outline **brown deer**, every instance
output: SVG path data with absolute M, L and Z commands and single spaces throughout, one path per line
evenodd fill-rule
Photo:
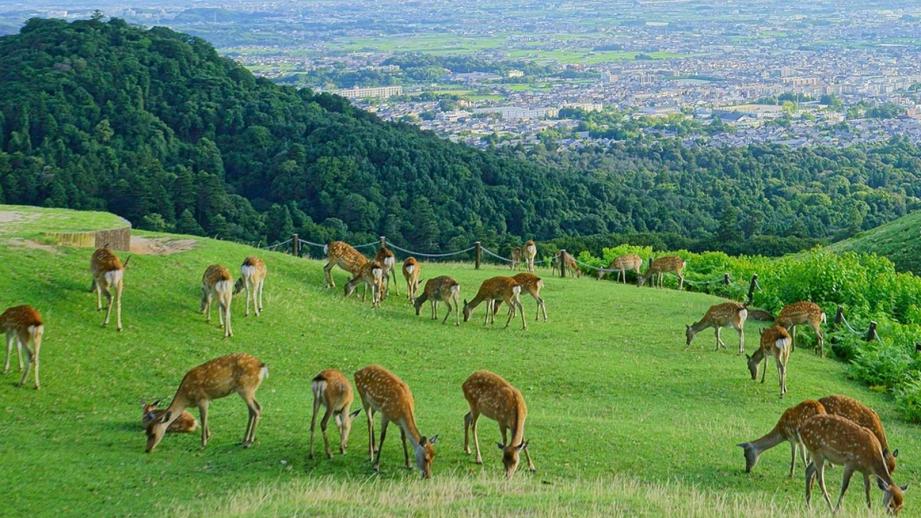
M 211 323 L 211 309 L 212 303 L 216 298 L 219 305 L 219 320 L 224 330 L 224 338 L 233 336 L 231 321 L 231 306 L 233 290 L 233 280 L 229 269 L 222 265 L 212 263 L 205 271 L 202 278 L 200 309 L 201 313 L 207 315 L 207 322 Z
M 321 421 L 321 433 L 323 437 L 325 454 L 330 460 L 332 456 L 327 435 L 327 427 L 330 416 L 334 417 L 340 436 L 340 442 L 339 449 L 341 454 L 345 454 L 348 443 L 352 420 L 360 413 L 360 409 L 350 413 L 350 408 L 354 398 L 350 382 L 343 373 L 335 369 L 325 369 L 312 379 L 311 386 L 313 397 L 313 409 L 310 427 L 309 458 L 314 459 L 313 441 L 317 415 L 320 405 L 326 409 Z
M 748 314 L 746 305 L 735 302 L 727 302 L 711 306 L 700 320 L 686 327 L 686 350 L 690 347 L 696 334 L 710 327 L 715 328 L 716 340 L 716 350 L 727 347 L 721 338 L 721 328 L 726 327 L 731 327 L 737 330 L 739 337 L 739 354 L 745 354 L 744 339 L 744 327 Z
M 395 292 L 398 293 L 397 286 L 396 267 L 395 269 L 396 259 L 394 253 L 382 243 L 377 252 L 374 260 L 383 267 L 383 285 L 382 298 L 386 298 L 387 294 L 389 291 L 390 278 L 393 278 Z
M 548 320 L 546 308 L 544 301 L 540 295 L 540 292 L 544 285 L 543 280 L 539 277 L 531 273 L 521 272 L 512 277 L 516 282 L 534 298 L 538 305 L 535 320 L 539 320 L 542 312 L 544 321 Z M 497 312 L 502 303 L 501 299 L 494 302 L 494 314 Z
M 379 308 L 384 288 L 384 279 L 386 275 L 382 266 L 376 261 L 367 262 L 360 268 L 358 272 L 346 285 L 344 291 L 345 298 L 351 296 L 359 284 L 371 287 L 372 297 L 372 308 Z M 362 301 L 366 300 L 365 299 L 366 288 L 362 293 Z
M 103 326 L 108 325 L 113 304 L 113 296 L 116 309 L 117 332 L 122 330 L 121 305 L 124 282 L 124 272 L 130 257 L 123 264 L 117 256 L 106 246 L 96 250 L 91 257 L 90 267 L 93 278 L 92 288 L 97 293 L 97 310 L 102 311 L 102 296 L 104 295 L 107 301 L 107 309 Z
M 627 254 L 619 256 L 613 260 L 607 268 L 602 270 L 598 270 L 597 276 L 598 280 L 602 279 L 606 272 L 605 270 L 618 272 L 617 280 L 626 284 L 626 271 L 634 271 L 638 276 L 641 272 L 641 268 L 644 260 L 639 256 L 635 254 Z
M 452 312 L 455 314 L 455 325 L 459 325 L 460 305 L 460 285 L 452 278 L 448 276 L 439 276 L 434 278 L 427 280 L 422 295 L 415 299 L 414 304 L 416 315 L 419 315 L 423 304 L 428 300 L 431 305 L 431 312 L 433 320 L 437 319 L 437 306 L 438 302 L 443 302 L 449 307 L 442 323 L 445 324 Z
M 520 267 L 521 261 L 521 257 L 522 253 L 520 247 L 512 247 L 511 252 L 510 262 L 509 266 L 511 270 L 516 270 Z
M 495 301 L 501 301 L 509 305 L 510 309 L 505 327 L 507 328 L 516 311 L 521 313 L 523 329 L 527 329 L 526 322 L 520 298 L 521 287 L 513 277 L 498 276 L 485 280 L 481 285 L 474 299 L 469 302 L 465 299 L 463 308 L 464 322 L 468 321 L 472 312 L 481 302 L 486 301 L 487 305 L 484 326 L 494 322 L 495 309 L 494 307 Z
M 810 325 L 816 334 L 818 345 L 818 354 L 824 357 L 824 337 L 821 330 L 821 324 L 827 323 L 827 316 L 817 304 L 806 301 L 802 301 L 784 306 L 775 321 L 779 325 L 787 329 L 792 331 L 794 347 L 795 350 L 796 332 L 796 327 L 802 324 L 806 324 Z
M 530 472 L 537 471 L 528 451 L 528 442 L 524 436 L 525 421 L 527 416 L 527 409 L 522 393 L 497 374 L 485 370 L 475 372 L 463 383 L 462 390 L 471 410 L 464 417 L 464 452 L 470 455 L 469 440 L 469 431 L 472 429 L 476 454 L 476 464 L 483 464 L 479 445 L 477 423 L 480 415 L 496 420 L 499 426 L 503 442 L 497 444 L 502 453 L 507 478 L 511 478 L 517 469 L 521 450 L 525 452 Z M 508 441 L 507 433 L 510 429 L 512 434 L 511 442 Z
M 758 365 L 763 360 L 763 364 L 761 383 L 765 383 L 767 360 L 769 356 L 774 358 L 778 370 L 780 390 L 780 395 L 782 399 L 787 391 L 786 382 L 786 369 L 791 349 L 791 337 L 784 327 L 777 325 L 761 330 L 760 348 L 751 356 L 746 355 L 749 370 L 753 380 L 757 379 Z
M 409 456 L 406 441 L 408 437 L 413 448 L 416 466 L 425 480 L 432 477 L 432 465 L 435 454 L 434 446 L 438 439 L 437 435 L 427 438 L 419 432 L 415 422 L 413 396 L 408 386 L 400 378 L 381 366 L 371 365 L 356 372 L 354 376 L 356 386 L 367 418 L 369 439 L 369 454 L 375 471 L 380 471 L 380 458 L 388 424 L 392 421 L 400 428 L 404 454 L 405 467 L 410 468 Z M 380 441 L 375 449 L 373 416 L 375 412 L 381 413 Z
M 21 305 L 8 308 L 0 315 L 0 328 L 5 332 L 7 349 L 4 370 L 4 374 L 9 373 L 12 350 L 15 341 L 21 375 L 18 385 L 23 387 L 34 364 L 34 386 L 36 390 L 40 389 L 39 371 L 40 367 L 40 352 L 44 329 L 42 318 L 36 309 L 28 305 Z M 26 353 L 25 365 L 23 361 L 23 349 Z M 32 348 L 28 347 L 31 342 Z
M 566 271 L 568 271 L 570 275 L 578 278 L 582 276 L 582 272 L 577 263 L 574 257 L 569 253 L 565 251 L 561 251 L 558 255 Z M 559 265 L 559 262 L 556 263 Z
M 652 279 L 652 285 L 660 288 L 664 286 L 664 277 L 665 273 L 673 273 L 678 277 L 679 281 L 678 290 L 683 289 L 684 276 L 683 272 L 686 266 L 686 262 L 681 258 L 677 256 L 664 256 L 653 260 L 645 274 L 638 274 L 637 279 L 637 285 L 642 287 L 648 279 Z
M 889 472 L 894 473 L 896 466 L 896 459 L 899 453 L 898 449 L 890 450 L 885 430 L 877 413 L 857 400 L 843 395 L 831 395 L 819 400 L 829 414 L 840 416 L 868 429 L 874 434 L 881 445 Z
M 888 513 L 895 515 L 903 508 L 904 494 L 909 487 L 896 485 L 886 465 L 881 446 L 877 438 L 870 430 L 843 417 L 829 414 L 815 416 L 803 423 L 798 430 L 800 440 L 807 450 L 812 460 L 806 471 L 806 503 L 810 505 L 812 486 L 817 478 L 824 497 L 830 509 L 835 513 L 839 509 L 852 476 L 856 472 L 863 474 L 867 508 L 871 508 L 871 477 L 876 478 L 877 485 L 883 492 L 883 506 Z M 843 465 L 843 480 L 837 504 L 833 507 L 826 487 L 824 470 L 826 462 Z
M 245 258 L 241 266 L 241 276 L 236 282 L 234 286 L 233 294 L 237 294 L 245 289 L 246 293 L 245 311 L 244 315 L 248 317 L 251 297 L 253 303 L 255 315 L 258 317 L 261 313 L 263 309 L 263 291 L 265 279 L 267 275 L 267 270 L 264 261 L 260 258 L 253 256 Z
M 350 273 L 353 277 L 357 276 L 362 266 L 369 262 L 367 258 L 350 245 L 342 241 L 332 241 L 323 248 L 327 256 L 327 263 L 324 267 L 324 275 L 327 288 L 335 288 L 335 283 L 331 275 L 332 268 L 337 265 L 344 270 Z
M 421 264 L 413 257 L 407 257 L 404 261 L 402 268 L 402 272 L 407 285 L 407 291 L 409 302 L 414 304 L 417 294 L 420 280 L 421 270 Z
M 199 424 L 192 414 L 187 411 L 183 411 L 177 419 L 171 423 L 167 429 L 167 433 L 191 433 L 198 429 Z M 146 429 L 153 422 L 161 418 L 165 411 L 164 409 L 159 409 L 160 400 L 150 402 L 142 401 L 142 426 Z
M 533 240 L 529 240 L 525 242 L 522 248 L 522 254 L 526 260 L 527 272 L 534 272 L 535 268 L 535 258 L 537 254 L 537 250 L 535 242 Z
M 738 444 L 743 449 L 746 462 L 746 472 L 750 473 L 757 463 L 761 454 L 785 441 L 789 442 L 791 447 L 791 456 L 789 472 L 789 477 L 793 477 L 795 470 L 797 450 L 800 452 L 804 467 L 808 463 L 805 449 L 799 441 L 798 429 L 805 421 L 817 415 L 825 414 L 826 410 L 820 402 L 812 400 L 805 400 L 797 405 L 789 408 L 784 412 L 775 426 L 769 433 L 754 441 Z
M 201 422 L 201 445 L 205 447 L 211 435 L 208 423 L 208 407 L 211 401 L 236 393 L 243 399 L 249 409 L 249 417 L 242 445 L 248 448 L 254 443 L 256 427 L 261 414 L 261 407 L 255 398 L 255 393 L 268 374 L 268 367 L 254 356 L 244 353 L 235 353 L 211 360 L 188 371 L 184 377 L 171 403 L 159 419 L 150 423 L 147 428 L 147 441 L 146 452 L 151 453 L 160 442 L 169 426 L 182 415 L 183 411 L 192 406 L 198 406 Z

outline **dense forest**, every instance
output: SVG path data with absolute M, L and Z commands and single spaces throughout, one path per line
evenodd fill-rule
M 675 236 L 711 244 L 715 248 L 745 250 L 745 243 L 799 243 L 848 235 L 902 215 L 921 206 L 921 149 L 901 140 L 866 149 L 787 148 L 690 149 L 670 140 L 625 142 L 576 153 L 540 147 L 534 150 L 482 151 L 445 141 L 408 125 L 384 122 L 335 96 L 275 84 L 222 57 L 206 41 L 159 27 L 147 30 L 100 17 L 85 21 L 29 20 L 18 35 L 0 38 L 0 202 L 114 211 L 143 228 L 212 235 L 244 241 L 276 241 L 295 231 L 314 241 L 341 238 L 365 241 L 382 234 L 415 248 L 436 251 L 461 247 L 476 239 L 497 245 L 528 237 L 541 239 L 634 234 Z

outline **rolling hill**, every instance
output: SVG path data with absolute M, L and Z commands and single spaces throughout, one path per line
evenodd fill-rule
M 830 245 L 831 249 L 837 252 L 855 251 L 854 252 L 874 253 L 890 258 L 899 270 L 912 272 L 921 276 L 921 210 L 870 230 L 859 233 L 848 239 Z

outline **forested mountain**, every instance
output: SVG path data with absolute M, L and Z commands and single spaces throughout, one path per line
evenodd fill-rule
M 207 42 L 163 28 L 141 29 L 117 19 L 72 22 L 32 19 L 16 35 L 0 38 L 0 202 L 115 211 L 140 227 L 212 235 L 247 241 L 282 239 L 293 230 L 312 240 L 339 238 L 365 240 L 382 233 L 396 241 L 427 250 L 451 249 L 479 239 L 492 243 L 531 236 L 538 239 L 603 233 L 668 232 L 725 245 L 763 234 L 819 238 L 855 232 L 901 215 L 918 205 L 921 194 L 921 150 L 903 141 L 868 150 L 788 150 L 783 148 L 687 149 L 669 141 L 625 143 L 600 152 L 486 152 L 447 142 L 408 125 L 385 123 L 336 96 L 280 86 L 256 77 L 229 59 L 221 58 Z

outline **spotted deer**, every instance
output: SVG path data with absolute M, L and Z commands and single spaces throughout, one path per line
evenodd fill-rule
M 407 257 L 404 261 L 402 267 L 402 272 L 407 285 L 407 294 L 410 303 L 414 303 L 416 298 L 420 280 L 421 270 L 421 264 L 413 257 Z
M 769 356 L 774 358 L 778 370 L 780 390 L 780 395 L 782 399 L 787 391 L 786 382 L 786 369 L 791 349 L 791 337 L 784 327 L 777 325 L 761 330 L 760 348 L 750 356 L 746 355 L 749 370 L 753 380 L 757 379 L 758 365 L 763 361 L 761 384 L 765 382 L 767 366 L 767 360 Z
M 518 284 L 534 298 L 537 303 L 537 311 L 535 320 L 539 320 L 542 313 L 544 321 L 548 320 L 545 303 L 540 294 L 544 284 L 541 278 L 531 273 L 523 272 L 512 277 Z M 498 310 L 502 303 L 501 299 L 494 302 L 494 313 L 498 312 Z
M 224 332 L 225 338 L 233 336 L 231 321 L 231 306 L 234 283 L 229 269 L 222 265 L 213 264 L 207 267 L 202 277 L 200 311 L 207 316 L 207 322 L 211 323 L 211 309 L 212 303 L 216 298 L 219 306 L 219 320 Z
M 178 419 L 188 407 L 198 406 L 201 422 L 201 446 L 205 447 L 211 435 L 208 423 L 208 407 L 211 401 L 237 392 L 247 405 L 249 416 L 246 429 L 241 445 L 248 448 L 254 444 L 256 427 L 261 414 L 261 407 L 255 398 L 255 393 L 268 374 L 268 367 L 254 356 L 244 353 L 236 353 L 213 359 L 188 371 L 184 377 L 169 406 L 158 419 L 148 424 L 146 432 L 147 436 L 146 452 L 151 453 L 161 441 L 166 431 L 174 421 Z
M 262 259 L 254 256 L 250 256 L 245 258 L 241 266 L 241 276 L 236 282 L 234 286 L 233 294 L 237 294 L 245 289 L 246 294 L 245 309 L 245 316 L 249 315 L 250 300 L 252 299 L 255 314 L 258 318 L 263 309 L 263 292 L 264 284 L 267 274 L 266 265 Z
M 824 336 L 821 330 L 821 325 L 827 323 L 827 316 L 817 304 L 806 301 L 802 301 L 784 306 L 775 321 L 779 325 L 787 329 L 792 331 L 794 348 L 795 350 L 796 332 L 796 326 L 803 324 L 807 324 L 815 331 L 818 344 L 818 354 L 824 357 Z
M 521 287 L 513 277 L 498 276 L 485 280 L 481 285 L 474 299 L 469 302 L 465 299 L 463 308 L 464 322 L 468 321 L 473 310 L 483 301 L 487 303 L 484 325 L 494 323 L 495 309 L 494 305 L 496 301 L 501 301 L 509 305 L 510 309 L 505 327 L 507 328 L 516 311 L 521 313 L 523 329 L 527 329 L 526 322 L 520 298 Z
M 93 278 L 92 289 L 97 293 L 97 310 L 102 311 L 102 297 L 105 296 L 107 303 L 106 315 L 103 323 L 103 327 L 109 324 L 113 303 L 116 309 L 116 329 L 120 332 L 123 328 L 121 314 L 121 305 L 124 282 L 124 272 L 130 257 L 123 264 L 117 256 L 106 246 L 96 250 L 91 257 L 90 267 Z
M 744 327 L 748 314 L 746 305 L 735 302 L 727 302 L 711 306 L 700 320 L 686 327 L 686 350 L 690 347 L 696 334 L 711 327 L 715 328 L 716 340 L 716 350 L 727 347 L 721 338 L 721 328 L 726 327 L 731 327 L 737 330 L 739 337 L 739 354 L 745 354 L 744 339 Z
M 314 458 L 314 433 L 318 411 L 321 406 L 326 408 L 320 424 L 324 445 L 325 455 L 331 460 L 332 456 L 327 435 L 327 428 L 330 417 L 333 417 L 340 434 L 339 452 L 344 455 L 347 448 L 352 421 L 360 412 L 360 409 L 350 413 L 351 406 L 354 398 L 350 382 L 344 374 L 335 369 L 325 369 L 313 378 L 311 384 L 311 389 L 313 396 L 313 409 L 310 427 L 309 458 Z
M 196 431 L 199 426 L 198 422 L 192 414 L 187 411 L 183 411 L 177 419 L 170 424 L 166 431 L 168 433 L 190 433 Z M 152 402 L 142 401 L 142 426 L 146 429 L 152 423 L 160 419 L 165 412 L 165 409 L 159 409 L 160 399 Z
M 327 263 L 324 267 L 324 275 L 327 288 L 335 288 L 335 283 L 331 275 L 331 271 L 334 266 L 338 266 L 349 273 L 354 277 L 358 274 L 362 266 L 369 262 L 367 258 L 350 245 L 342 241 L 332 241 L 323 248 L 327 256 Z
M 527 272 L 534 272 L 535 268 L 535 259 L 537 252 L 536 244 L 533 240 L 529 240 L 525 242 L 522 248 L 522 254 L 526 260 Z
M 653 260 L 646 272 L 637 276 L 637 285 L 641 287 L 645 284 L 647 280 L 652 279 L 652 285 L 660 288 L 664 286 L 664 279 L 665 273 L 673 273 L 678 277 L 679 281 L 678 290 L 683 289 L 684 277 L 683 273 L 687 263 L 681 258 L 677 256 L 665 256 Z
M 516 270 L 520 267 L 521 261 L 522 252 L 520 247 L 512 247 L 510 257 L 510 262 L 509 266 L 511 270 Z
M 460 305 L 460 285 L 452 278 L 448 276 L 439 276 L 426 281 L 422 295 L 415 299 L 414 304 L 416 315 L 420 315 L 422 305 L 427 301 L 430 301 L 432 320 L 437 319 L 437 306 L 438 302 L 444 302 L 448 307 L 447 312 L 442 323 L 445 324 L 452 312 L 455 314 L 455 325 L 459 325 Z
M 555 264 L 559 265 L 559 261 L 562 261 L 563 266 L 567 272 L 568 271 L 570 275 L 578 278 L 582 276 L 582 272 L 577 263 L 574 257 L 569 253 L 565 251 L 561 251 L 558 255 L 558 262 Z
M 34 367 L 34 386 L 36 390 L 40 389 L 40 352 L 44 329 L 42 318 L 36 309 L 28 305 L 21 305 L 8 308 L 0 315 L 0 328 L 5 332 L 7 349 L 4 370 L 4 375 L 10 372 L 10 361 L 14 342 L 16 346 L 21 375 L 18 386 L 24 386 L 30 371 Z M 26 353 L 25 365 L 23 361 L 23 349 Z
M 619 256 L 612 261 L 606 269 L 598 270 L 597 276 L 598 280 L 602 279 L 607 271 L 618 271 L 617 280 L 626 284 L 626 271 L 633 271 L 639 276 L 643 262 L 641 257 L 635 254 L 627 254 Z
M 805 449 L 800 442 L 797 432 L 800 426 L 807 420 L 817 415 L 821 415 L 827 413 L 822 403 L 814 400 L 805 400 L 797 405 L 789 408 L 784 412 L 775 426 L 769 433 L 754 441 L 737 444 L 743 449 L 746 462 L 746 472 L 750 473 L 757 463 L 761 454 L 785 441 L 789 442 L 791 447 L 791 457 L 788 477 L 792 478 L 794 474 L 798 450 L 805 466 L 808 462 Z
M 413 448 L 416 466 L 425 480 L 432 477 L 432 465 L 435 454 L 434 446 L 437 441 L 438 435 L 427 438 L 420 433 L 415 421 L 413 396 L 408 386 L 397 376 L 381 366 L 371 365 L 356 372 L 354 376 L 357 389 L 367 418 L 369 439 L 369 453 L 374 471 L 380 471 L 380 457 L 388 425 L 391 421 L 400 428 L 404 454 L 405 467 L 410 468 L 410 464 L 406 441 L 408 437 Z M 381 421 L 380 440 L 375 449 L 374 428 L 374 413 L 380 413 Z
M 874 434 L 881 445 L 889 472 L 894 473 L 896 466 L 896 459 L 899 453 L 898 449 L 890 450 L 885 430 L 877 413 L 857 400 L 843 395 L 830 395 L 819 400 L 829 414 L 840 416 L 868 429 Z
M 386 298 L 390 288 L 390 278 L 392 277 L 394 285 L 394 290 L 398 293 L 397 287 L 396 266 L 395 268 L 396 260 L 394 253 L 382 243 L 377 252 L 374 260 L 383 267 L 383 285 L 382 298 Z
M 386 275 L 382 266 L 376 261 L 364 263 L 357 273 L 346 285 L 344 291 L 345 298 L 351 296 L 359 284 L 366 286 L 370 286 L 372 297 L 372 308 L 379 308 L 384 290 L 384 279 Z M 362 291 L 362 301 L 364 301 L 366 290 Z
M 865 495 L 867 507 L 871 509 L 871 477 L 876 479 L 877 485 L 883 493 L 883 506 L 888 513 L 895 515 L 903 508 L 904 494 L 908 489 L 907 485 L 901 487 L 896 484 L 887 468 L 880 443 L 876 437 L 870 430 L 843 417 L 831 414 L 814 416 L 799 427 L 798 434 L 812 461 L 807 467 L 805 492 L 807 505 L 810 504 L 813 484 L 817 478 L 825 500 L 832 512 L 838 512 L 852 476 L 856 471 L 863 475 Z M 833 507 L 826 487 L 824 470 L 826 462 L 843 466 L 843 478 L 840 495 L 835 506 Z
M 470 455 L 469 440 L 469 432 L 472 431 L 476 453 L 476 464 L 483 464 L 479 445 L 477 424 L 480 414 L 498 422 L 503 441 L 497 445 L 503 453 L 503 461 L 507 478 L 511 478 L 517 469 L 521 451 L 525 452 L 530 472 L 536 471 L 528 450 L 528 442 L 524 436 L 525 421 L 527 416 L 527 409 L 522 393 L 500 376 L 492 372 L 483 370 L 475 372 L 463 383 L 462 390 L 470 408 L 464 419 L 464 452 Z M 511 430 L 511 442 L 508 441 L 507 430 Z

